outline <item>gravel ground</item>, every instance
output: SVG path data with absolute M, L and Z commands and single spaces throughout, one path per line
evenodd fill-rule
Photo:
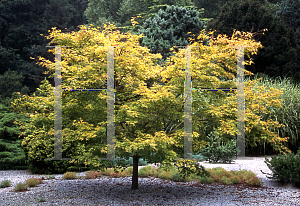
M 216 164 L 200 163 L 207 168 L 218 167 L 222 167 L 228 170 L 236 170 L 245 169 L 253 171 L 259 177 L 264 181 L 264 186 L 260 188 L 256 188 L 240 185 L 229 186 L 218 184 L 207 185 L 195 182 L 183 183 L 177 183 L 156 178 L 139 178 L 139 190 L 130 190 L 131 182 L 131 177 L 119 178 L 102 177 L 92 180 L 87 180 L 83 178 L 75 180 L 63 180 L 61 175 L 53 175 L 57 178 L 53 180 L 44 180 L 43 183 L 34 188 L 30 188 L 24 192 L 14 192 L 13 188 L 18 182 L 22 182 L 31 177 L 39 177 L 44 175 L 32 175 L 26 170 L 18 170 L 0 171 L 0 182 L 7 179 L 12 180 L 12 186 L 8 188 L 0 188 L 0 205 L 101 205 L 300 205 L 300 189 L 294 187 L 290 185 L 283 186 L 266 178 L 260 171 L 272 173 L 264 162 L 264 158 L 255 158 L 251 159 L 236 159 L 233 164 Z M 37 202 L 42 196 L 46 202 Z M 85 172 L 78 173 L 78 175 L 84 176 Z

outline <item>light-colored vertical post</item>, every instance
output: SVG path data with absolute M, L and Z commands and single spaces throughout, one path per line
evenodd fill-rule
M 245 121 L 244 123 L 245 117 L 245 103 L 244 84 L 244 76 L 245 78 L 244 71 L 244 64 L 243 66 L 244 58 L 244 47 L 242 46 L 238 46 L 237 51 L 237 156 L 240 157 L 245 157 Z
M 44 160 L 71 160 L 71 158 L 62 158 L 62 114 L 61 107 L 62 109 L 61 102 L 61 47 L 59 46 L 55 46 L 55 79 L 54 77 L 55 85 L 55 89 L 54 93 L 55 97 L 54 114 L 54 158 L 47 158 Z
M 191 159 L 192 151 L 192 111 L 191 113 L 192 107 L 192 95 L 191 74 L 191 46 L 187 46 L 185 52 L 185 87 L 184 85 L 185 91 L 184 90 L 185 95 L 184 114 L 184 159 Z
M 107 49 L 107 159 L 115 159 L 115 132 L 114 113 L 114 63 L 114 47 L 112 46 L 108 46 Z

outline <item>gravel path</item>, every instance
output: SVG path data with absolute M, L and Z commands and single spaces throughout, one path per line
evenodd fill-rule
M 215 164 L 201 163 L 207 168 L 218 167 L 222 167 L 228 170 L 236 170 L 245 169 L 253 171 L 258 177 L 262 178 L 264 182 L 264 186 L 260 188 L 247 187 L 243 185 L 227 186 L 218 184 L 206 185 L 195 182 L 181 183 L 177 183 L 156 178 L 139 178 L 139 190 L 130 190 L 131 182 L 131 177 L 119 178 L 102 177 L 92 180 L 87 180 L 82 178 L 75 180 L 63 180 L 61 175 L 55 175 L 56 179 L 52 180 L 44 180 L 43 183 L 34 188 L 30 188 L 24 192 L 13 192 L 13 186 L 19 182 L 23 182 L 30 177 L 39 177 L 44 175 L 32 175 L 26 170 L 20 170 L 0 171 L 0 182 L 9 178 L 12 182 L 12 187 L 6 188 L 0 188 L 0 205 L 84 205 L 300 205 L 300 189 L 289 186 L 281 187 L 273 181 L 268 180 L 260 171 L 271 172 L 264 162 L 264 158 L 254 158 L 252 159 L 235 160 L 233 164 Z M 42 196 L 46 202 L 37 202 Z M 85 172 L 77 173 L 83 177 Z

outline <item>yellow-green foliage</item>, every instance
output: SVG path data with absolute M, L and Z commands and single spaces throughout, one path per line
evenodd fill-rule
M 235 31 L 231 38 L 219 34 L 217 38 L 209 37 L 202 31 L 198 37 L 198 42 L 192 43 L 192 54 L 191 67 L 193 88 L 237 88 L 235 74 L 237 71 L 237 48 L 233 46 L 243 45 L 249 47 L 244 47 L 245 53 L 250 59 L 244 62 L 244 66 L 253 63 L 249 55 L 257 55 L 257 49 L 262 47 L 261 44 L 251 39 L 251 33 L 247 33 Z M 274 109 L 282 106 L 279 96 L 284 92 L 274 88 L 265 89 L 265 87 L 258 84 L 259 80 L 245 82 L 244 88 L 245 94 L 245 126 L 246 144 L 255 145 L 255 141 L 261 141 L 265 140 L 273 146 L 275 150 L 283 153 L 291 151 L 283 145 L 283 141 L 287 141 L 288 137 L 280 138 L 274 131 L 275 128 L 284 127 L 284 125 L 280 124 L 275 120 L 271 119 L 263 121 L 260 115 L 262 113 L 268 113 L 267 107 L 271 105 Z M 227 94 L 223 91 L 195 91 L 193 94 L 193 107 L 195 112 L 193 118 L 198 116 L 204 118 L 208 118 L 210 124 L 214 123 L 218 124 L 217 131 L 220 137 L 227 138 L 236 137 L 237 131 L 236 125 L 237 117 L 237 106 L 236 91 Z M 185 74 L 183 69 L 185 65 L 185 50 L 181 49 L 174 57 L 171 57 L 171 61 L 166 70 L 162 73 L 166 76 L 165 80 L 167 85 L 177 85 L 178 90 L 183 93 L 183 82 L 178 82 L 178 79 L 183 79 Z M 210 40 L 209 46 L 202 45 L 199 41 L 203 41 L 209 38 Z M 194 121 L 195 128 L 204 126 L 201 121 Z M 245 76 L 254 75 L 250 72 L 245 70 Z M 198 151 L 201 145 L 195 145 L 194 151 Z M 201 135 L 200 138 L 195 140 L 201 143 Z M 171 78 L 171 82 L 166 80 Z
M 72 179 L 76 179 L 77 177 L 76 173 L 72 172 L 67 172 L 63 175 L 63 179 L 72 180 Z
M 28 187 L 34 187 L 41 183 L 42 183 L 42 179 L 35 178 L 31 178 L 26 180 L 26 185 L 27 183 Z
M 165 164 L 170 164 L 183 153 L 184 133 L 182 126 L 183 122 L 185 49 L 180 50 L 164 68 L 155 63 L 162 55 L 149 53 L 149 49 L 139 46 L 138 40 L 140 36 L 129 33 L 125 34 L 120 33 L 113 25 L 105 25 L 102 29 L 89 26 L 80 26 L 78 32 L 63 33 L 54 27 L 47 38 L 51 40 L 51 44 L 63 46 L 61 59 L 62 88 L 94 88 L 104 84 L 107 78 L 107 46 L 114 46 L 114 64 L 116 97 L 115 101 L 116 147 L 116 156 L 121 157 L 138 155 L 150 162 L 159 162 Z M 62 92 L 62 109 L 63 119 L 62 123 L 63 149 L 72 159 L 70 163 L 79 162 L 99 168 L 104 163 L 97 158 L 104 158 L 107 152 L 106 143 L 106 103 L 107 95 L 105 91 L 94 92 Z M 255 55 L 261 44 L 253 41 L 248 33 L 235 32 L 232 37 L 219 36 L 215 39 L 203 32 L 199 35 L 198 40 L 210 38 L 210 45 L 206 46 L 197 41 L 190 46 L 196 46 L 192 51 L 192 67 L 193 87 L 237 87 L 234 79 L 236 71 L 236 48 L 230 46 L 244 45 L 252 47 L 245 47 L 246 56 Z M 54 98 L 53 89 L 50 85 L 45 83 L 32 97 L 23 96 L 12 103 L 12 109 L 20 112 L 24 111 L 30 115 L 31 119 L 29 123 L 21 123 L 24 137 L 22 144 L 26 151 L 29 159 L 43 161 L 43 159 L 53 157 L 54 143 Z M 256 115 L 258 102 L 266 102 L 275 106 L 280 106 L 280 102 L 276 97 L 280 94 L 280 90 L 271 90 L 263 92 L 263 87 L 254 88 L 255 81 L 245 83 L 246 105 L 246 133 L 250 144 L 256 138 L 260 140 L 264 138 L 268 141 L 274 143 L 275 150 L 286 150 L 281 143 L 284 139 L 278 137 L 268 129 L 271 125 L 278 127 L 277 123 L 273 121 L 260 121 L 260 117 Z M 204 126 L 196 119 L 209 116 L 219 124 L 218 131 L 223 137 L 236 135 L 236 102 L 234 93 L 228 96 L 224 91 L 209 93 L 208 97 L 216 101 L 213 106 L 199 95 L 194 98 L 198 100 L 193 107 L 201 108 L 195 116 L 195 126 Z M 47 73 L 52 73 L 49 77 L 54 77 L 55 61 L 39 57 L 39 62 L 48 69 Z M 206 144 L 201 138 L 200 132 L 193 131 L 194 151 Z M 244 64 L 251 64 L 251 59 Z M 48 50 L 54 54 L 54 49 Z M 245 71 L 247 75 L 252 73 Z

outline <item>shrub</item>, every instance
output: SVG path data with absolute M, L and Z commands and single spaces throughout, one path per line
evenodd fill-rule
M 191 155 L 192 159 L 194 159 L 198 162 L 202 162 L 206 160 L 206 156 L 205 158 L 202 154 L 197 153 L 199 154 L 193 154 Z
M 231 179 L 225 176 L 223 176 L 220 180 L 221 183 L 228 185 L 232 184 L 234 183 L 230 180 Z
M 214 180 L 210 177 L 205 176 L 203 177 L 199 177 L 198 181 L 200 182 L 198 183 L 205 184 L 209 184 L 214 182 Z
M 143 177 L 148 177 L 152 175 L 154 173 L 153 170 L 152 166 L 148 166 L 141 168 L 138 173 L 138 176 Z
M 238 174 L 237 173 L 233 173 L 233 175 L 234 176 L 230 177 L 230 181 L 231 180 L 233 184 L 236 184 L 240 182 L 240 178 Z
M 65 174 L 64 172 L 63 179 L 76 179 L 77 178 L 76 173 L 72 172 L 66 172 Z
M 48 160 L 44 161 L 43 159 L 44 157 L 40 158 L 42 159 L 41 161 L 37 160 L 28 160 L 27 162 L 29 171 L 33 174 L 61 174 L 71 170 L 71 171 L 87 170 L 90 169 L 82 164 L 74 163 L 69 163 L 69 160 L 62 160 L 54 161 Z
M 133 172 L 133 167 L 131 166 L 130 168 L 129 166 L 126 170 L 127 175 L 128 174 L 132 174 Z
M 300 148 L 299 148 L 296 155 L 290 153 L 283 155 L 279 154 L 278 156 L 274 156 L 271 160 L 268 160 L 266 156 L 265 158 L 265 162 L 270 170 L 271 170 L 273 174 L 268 174 L 267 178 L 272 179 L 274 179 L 280 181 L 294 181 L 299 184 L 300 180 L 299 174 L 300 170 Z M 264 175 L 268 173 L 265 173 L 261 171 Z
M 272 175 L 266 178 L 273 179 L 280 181 L 291 181 L 294 170 L 295 158 L 293 154 L 287 153 L 289 154 L 283 155 L 280 154 L 280 155 L 272 157 L 271 161 L 266 158 L 268 157 L 265 157 L 265 162 L 270 170 L 271 170 L 273 174 L 269 174 L 267 175 Z M 267 174 L 268 173 L 265 173 L 261 171 L 263 174 Z
M 263 184 L 262 180 L 258 178 L 255 176 L 253 177 L 252 177 L 246 180 L 246 184 L 250 186 L 257 187 L 261 186 Z
M 28 189 L 28 185 L 23 183 L 19 183 L 14 187 L 14 191 L 26 191 Z
M 223 168 L 222 167 L 219 167 L 215 168 L 208 169 L 208 170 L 212 175 L 214 182 L 219 182 L 220 180 L 224 175 L 227 171 Z
M 294 172 L 292 176 L 293 180 L 295 181 L 298 186 L 300 182 L 300 174 L 299 176 L 300 172 L 300 151 L 299 149 L 295 157 Z
M 167 180 L 169 178 L 167 174 L 161 174 L 160 177 L 162 179 Z
M 190 160 L 181 159 L 177 160 L 176 164 L 175 164 L 179 172 L 179 173 L 184 179 L 192 174 L 194 174 L 198 176 L 210 176 L 209 172 L 207 172 L 203 166 L 198 164 L 196 161 L 197 160 Z
M 133 159 L 134 158 L 130 157 L 127 159 L 124 158 L 123 162 L 124 160 L 124 162 L 123 166 L 125 167 L 129 167 L 133 165 Z M 147 161 L 141 158 L 140 160 L 139 158 L 139 162 L 138 165 L 141 166 L 145 166 L 149 164 Z M 120 157 L 115 157 L 118 158 Z
M 171 176 L 171 180 L 175 181 L 176 182 L 185 182 L 186 180 L 186 179 L 182 177 L 179 173 L 173 173 Z
M 10 187 L 11 185 L 11 181 L 9 180 L 5 180 L 1 182 L 0 185 L 1 188 Z
M 232 159 L 236 156 L 236 140 L 232 139 L 230 143 L 224 144 L 221 145 L 221 139 L 216 133 L 212 132 L 208 135 L 208 139 L 209 145 L 206 147 L 201 149 L 199 153 L 204 156 L 204 159 L 209 161 L 209 163 L 217 163 L 220 161 L 223 163 L 231 163 Z

